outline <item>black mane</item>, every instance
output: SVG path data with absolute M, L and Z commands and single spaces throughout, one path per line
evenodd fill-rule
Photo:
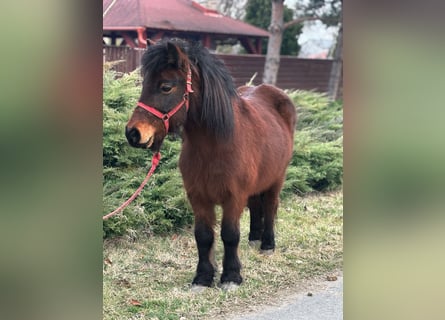
M 199 79 L 199 84 L 192 83 L 194 88 L 199 85 L 201 95 L 198 100 L 191 93 L 191 102 L 196 101 L 200 101 L 201 106 L 195 110 L 200 110 L 199 114 L 197 113 L 188 115 L 195 121 L 201 125 L 210 133 L 219 138 L 229 138 L 233 135 L 234 121 L 233 109 L 232 104 L 234 99 L 238 99 L 237 91 L 232 78 L 224 64 L 198 42 L 191 43 L 178 39 L 161 42 L 149 47 L 142 58 L 142 73 L 144 77 L 158 73 L 170 66 L 168 61 L 167 46 L 168 42 L 175 44 L 179 49 L 187 55 L 194 74 L 193 79 Z

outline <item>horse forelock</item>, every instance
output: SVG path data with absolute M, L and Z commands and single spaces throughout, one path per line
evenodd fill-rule
M 192 88 L 197 92 L 191 94 L 191 104 L 194 100 L 199 104 L 198 108 L 189 111 L 199 113 L 188 115 L 197 121 L 205 128 L 207 132 L 218 138 L 228 139 L 232 136 L 234 127 L 233 102 L 238 99 L 237 91 L 232 78 L 222 61 L 210 54 L 208 50 L 198 43 L 190 43 L 180 40 L 170 40 L 161 42 L 148 48 L 142 59 L 142 73 L 144 77 L 151 77 L 161 72 L 169 67 L 167 42 L 173 43 L 180 51 L 180 57 L 185 61 L 178 67 L 181 68 L 188 66 L 192 69 L 193 79 Z M 199 97 L 192 96 L 199 93 Z

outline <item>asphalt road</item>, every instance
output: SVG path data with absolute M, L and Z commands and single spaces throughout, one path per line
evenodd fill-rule
M 343 277 L 339 276 L 336 281 L 323 281 L 314 286 L 314 290 L 309 289 L 304 292 L 285 297 L 285 301 L 280 305 L 263 307 L 259 310 L 234 317 L 230 320 L 343 320 Z M 308 295 L 309 291 L 312 295 Z

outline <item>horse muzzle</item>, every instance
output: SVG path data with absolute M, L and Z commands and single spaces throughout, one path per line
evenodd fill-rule
M 132 147 L 141 148 L 150 148 L 153 144 L 155 139 L 154 130 L 146 130 L 142 131 L 140 130 L 136 127 L 128 127 L 128 125 L 125 129 L 125 133 L 127 140 Z

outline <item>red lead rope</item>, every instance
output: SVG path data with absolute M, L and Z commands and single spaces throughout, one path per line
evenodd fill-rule
M 104 216 L 103 215 L 103 220 L 106 220 L 115 215 L 121 211 L 129 205 L 140 193 L 152 175 L 156 168 L 159 163 L 161 156 L 160 152 L 158 152 L 153 155 L 152 161 L 152 165 L 147 175 L 139 187 L 134 193 L 133 195 L 114 211 Z

